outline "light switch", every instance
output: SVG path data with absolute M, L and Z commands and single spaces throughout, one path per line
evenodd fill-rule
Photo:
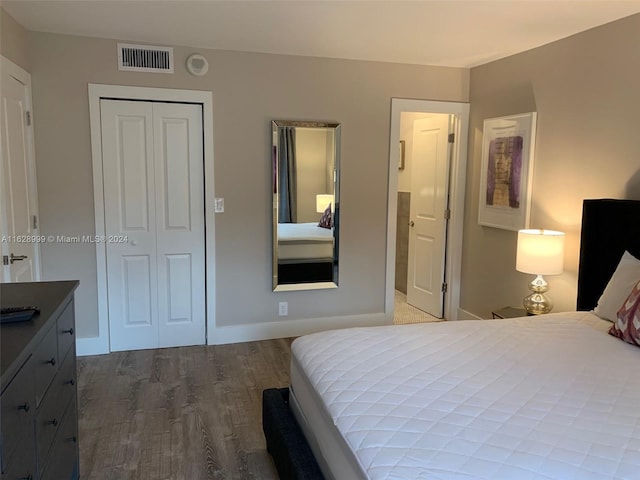
M 215 198 L 214 201 L 214 209 L 215 213 L 223 213 L 224 211 L 224 198 Z

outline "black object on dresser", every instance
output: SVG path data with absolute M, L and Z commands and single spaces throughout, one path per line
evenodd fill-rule
M 31 320 L 5 324 L 0 327 L 1 358 L 0 363 L 1 372 L 0 461 L 2 480 L 75 480 L 79 478 L 78 431 L 76 374 L 75 325 L 73 294 L 78 285 L 77 281 L 13 283 L 0 285 L 0 302 L 4 308 L 37 304 L 39 311 Z

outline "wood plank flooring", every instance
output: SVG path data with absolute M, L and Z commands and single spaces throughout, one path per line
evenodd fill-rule
M 277 472 L 266 450 L 262 428 L 261 401 L 262 389 L 288 386 L 291 338 L 274 340 L 219 346 L 199 346 L 125 352 L 78 358 L 79 437 L 81 478 L 85 480 L 133 480 L 278 479 Z

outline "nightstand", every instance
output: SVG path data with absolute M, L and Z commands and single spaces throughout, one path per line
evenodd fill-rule
M 522 317 L 527 316 L 526 310 L 524 308 L 510 307 L 503 307 L 492 312 L 493 319 L 504 319 Z

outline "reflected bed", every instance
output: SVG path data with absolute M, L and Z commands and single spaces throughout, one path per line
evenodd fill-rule
M 327 261 L 332 262 L 334 253 L 333 242 L 333 229 L 319 227 L 317 222 L 309 223 L 278 223 L 278 263 L 291 263 L 321 261 Z
M 341 479 L 545 479 L 635 479 L 640 468 L 640 378 L 635 367 L 640 364 L 640 349 L 606 333 L 612 324 L 587 311 L 579 311 L 516 319 L 451 322 L 338 330 L 300 337 L 292 345 L 290 405 L 326 478 Z M 640 258 L 640 201 L 588 200 L 584 202 L 578 310 L 592 310 L 595 306 L 625 250 Z

